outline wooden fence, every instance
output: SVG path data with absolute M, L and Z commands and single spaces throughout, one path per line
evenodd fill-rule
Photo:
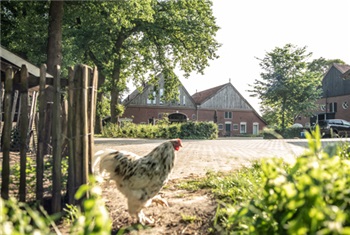
M 53 102 L 47 103 L 47 95 L 46 66 L 42 65 L 40 69 L 40 91 L 31 93 L 31 102 L 28 102 L 28 76 L 27 67 L 23 65 L 20 71 L 20 104 L 18 109 L 17 104 L 18 91 L 13 91 L 14 73 L 12 68 L 8 67 L 6 71 L 6 77 L 3 90 L 0 86 L 0 111 L 3 110 L 3 117 L 1 112 L 0 113 L 1 147 L 3 154 L 1 178 L 1 197 L 5 199 L 9 198 L 10 173 L 11 132 L 14 126 L 13 121 L 17 109 L 17 118 L 16 125 L 19 132 L 20 171 L 19 190 L 19 201 L 26 201 L 27 175 L 26 176 L 27 155 L 30 143 L 34 143 L 31 149 L 35 151 L 36 157 L 36 199 L 39 203 L 43 203 L 44 187 L 44 163 L 47 157 L 46 152 L 47 144 L 52 143 L 52 188 L 51 211 L 54 213 L 62 211 L 62 168 L 61 170 L 63 149 L 67 145 L 68 152 L 67 203 L 75 205 L 74 195 L 79 186 L 88 182 L 88 175 L 92 173 L 92 157 L 94 153 L 94 123 L 96 112 L 96 105 L 98 73 L 96 68 L 93 69 L 85 65 L 79 65 L 69 69 L 68 79 L 60 79 L 60 67 L 56 66 L 53 88 Z M 61 85 L 61 81 L 66 81 L 65 85 Z

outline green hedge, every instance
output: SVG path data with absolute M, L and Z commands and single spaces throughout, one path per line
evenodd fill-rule
M 300 135 L 302 133 L 309 130 L 305 128 L 295 128 L 295 127 L 293 128 L 279 129 L 270 129 L 268 128 L 264 129 L 263 134 L 263 138 L 266 139 L 277 139 L 282 138 L 286 139 L 301 138 L 306 138 Z
M 174 138 L 191 139 L 216 139 L 218 136 L 218 129 L 216 124 L 211 122 L 188 122 L 179 124 L 175 124 L 167 125 L 165 124 L 159 125 L 136 124 L 127 122 L 122 125 L 118 126 L 114 124 L 108 124 L 103 128 L 102 135 L 104 137 L 132 138 L 157 138 L 170 139 Z

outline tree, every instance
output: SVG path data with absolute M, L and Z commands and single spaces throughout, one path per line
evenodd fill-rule
M 64 4 L 63 0 L 59 1 L 50 1 L 49 16 L 48 38 L 47 55 L 47 71 L 52 74 L 54 73 L 54 67 L 57 65 L 61 66 L 62 62 L 62 22 L 63 18 L 64 10 L 63 6 Z
M 147 82 L 153 83 L 157 91 L 157 74 L 162 73 L 165 78 L 165 91 L 163 96 L 164 100 L 171 100 L 177 97 L 178 84 L 174 70 L 177 65 L 188 76 L 190 72 L 195 71 L 202 73 L 208 64 L 208 60 L 217 58 L 216 51 L 219 45 L 215 39 L 216 32 L 220 28 L 216 26 L 211 7 L 212 3 L 206 0 L 180 1 L 171 0 L 164 1 L 149 0 L 145 1 L 131 0 L 130 1 L 106 2 L 79 2 L 69 3 L 71 7 L 67 8 L 70 12 L 70 25 L 78 24 L 74 27 L 70 27 L 69 32 L 70 37 L 74 39 L 74 44 L 83 49 L 86 59 L 90 60 L 99 67 L 99 71 L 103 73 L 107 79 L 106 83 L 111 91 L 111 121 L 115 123 L 118 117 L 117 107 L 122 93 L 126 88 L 126 81 L 131 80 L 138 86 Z
M 341 64 L 345 64 L 345 62 L 339 59 L 334 59 L 328 60 L 322 57 L 319 58 L 314 60 L 310 63 L 308 64 L 308 68 L 309 70 L 322 73 L 323 76 L 334 63 Z
M 128 1 L 65 1 L 62 30 L 63 72 L 66 76 L 66 68 L 77 63 L 83 63 L 97 66 L 101 77 L 105 78 L 104 88 L 111 92 L 111 113 L 112 121 L 116 122 L 118 115 L 122 110 L 119 105 L 123 92 L 127 91 L 126 82 L 131 81 L 139 87 L 148 82 L 153 83 L 155 92 L 157 90 L 158 74 L 162 73 L 165 78 L 163 100 L 172 100 L 177 98 L 178 85 L 174 68 L 180 68 L 186 77 L 194 71 L 202 74 L 210 59 L 217 59 L 216 50 L 220 46 L 215 37 L 218 30 L 212 11 L 212 2 L 208 0 L 194 0 L 190 1 L 180 0 L 170 0 L 166 1 L 156 0 L 130 0 Z M 57 17 L 61 17 L 63 13 L 61 6 L 57 9 L 53 8 L 54 1 L 39 2 L 35 1 L 22 2 L 14 1 L 3 1 L 1 7 L 1 17 L 2 29 L 1 34 L 3 45 L 38 65 L 47 61 L 48 30 L 50 14 L 58 13 Z M 59 46 L 54 53 L 59 60 Z M 48 61 L 50 64 L 59 63 Z M 55 43 L 59 43 L 56 38 Z
M 307 59 L 313 54 L 306 52 L 306 47 L 299 48 L 291 44 L 287 44 L 281 48 L 277 47 L 271 52 L 266 53 L 265 57 L 261 59 L 259 64 L 263 71 L 261 74 L 261 80 L 256 79 L 254 83 L 251 96 L 261 98 L 262 112 L 270 118 L 271 123 L 283 129 L 288 125 L 291 125 L 299 115 L 307 114 L 315 108 L 315 101 L 320 97 L 321 93 L 320 85 L 322 77 L 320 71 L 311 71 L 308 67 Z
M 46 62 L 47 58 L 46 51 L 47 47 L 48 23 L 48 15 L 49 3 L 46 1 L 1 1 L 1 44 L 13 52 L 28 60 L 32 63 L 38 65 Z

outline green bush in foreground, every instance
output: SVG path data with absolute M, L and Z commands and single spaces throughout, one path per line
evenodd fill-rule
M 87 195 L 90 197 L 83 199 L 83 209 L 73 206 L 68 206 L 66 211 L 68 215 L 69 226 L 70 228 L 70 234 L 85 235 L 109 235 L 111 232 L 111 226 L 112 224 L 108 213 L 100 196 L 101 192 L 101 188 L 95 185 L 93 179 L 91 179 L 92 184 L 86 185 L 82 185 L 77 192 L 75 196 L 77 200 L 81 199 Z M 41 212 L 33 209 L 24 203 L 19 203 L 13 198 L 6 200 L 0 199 L 0 234 L 7 235 L 34 234 L 36 235 L 61 234 L 61 233 L 55 224 L 53 217 L 49 217 L 41 207 Z M 51 230 L 54 229 L 55 233 Z
M 350 172 L 349 145 L 345 143 L 343 147 L 331 146 L 323 150 L 321 144 L 319 130 L 315 130 L 312 135 L 307 134 L 309 145 L 309 151 L 298 158 L 294 164 L 288 166 L 280 159 L 270 159 L 261 162 L 261 191 L 242 203 L 234 205 L 228 205 L 218 209 L 214 226 L 216 230 L 226 234 L 350 234 Z

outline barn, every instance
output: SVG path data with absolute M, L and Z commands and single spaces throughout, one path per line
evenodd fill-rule
M 186 89 L 181 83 L 178 88 L 179 96 L 176 101 L 166 102 L 162 100 L 162 95 L 164 91 L 164 78 L 159 74 L 159 92 L 155 92 L 153 86 L 149 84 L 145 85 L 141 91 L 137 89 L 127 96 L 123 103 L 125 107 L 125 111 L 121 119 L 131 120 L 135 123 L 148 123 L 153 124 L 166 115 L 171 122 L 200 121 L 207 121 L 217 123 L 219 131 L 219 136 L 228 136 L 259 135 L 262 129 L 266 126 L 266 122 L 262 118 L 230 82 L 225 84 L 202 91 L 190 95 Z M 155 97 L 152 99 L 149 97 Z

